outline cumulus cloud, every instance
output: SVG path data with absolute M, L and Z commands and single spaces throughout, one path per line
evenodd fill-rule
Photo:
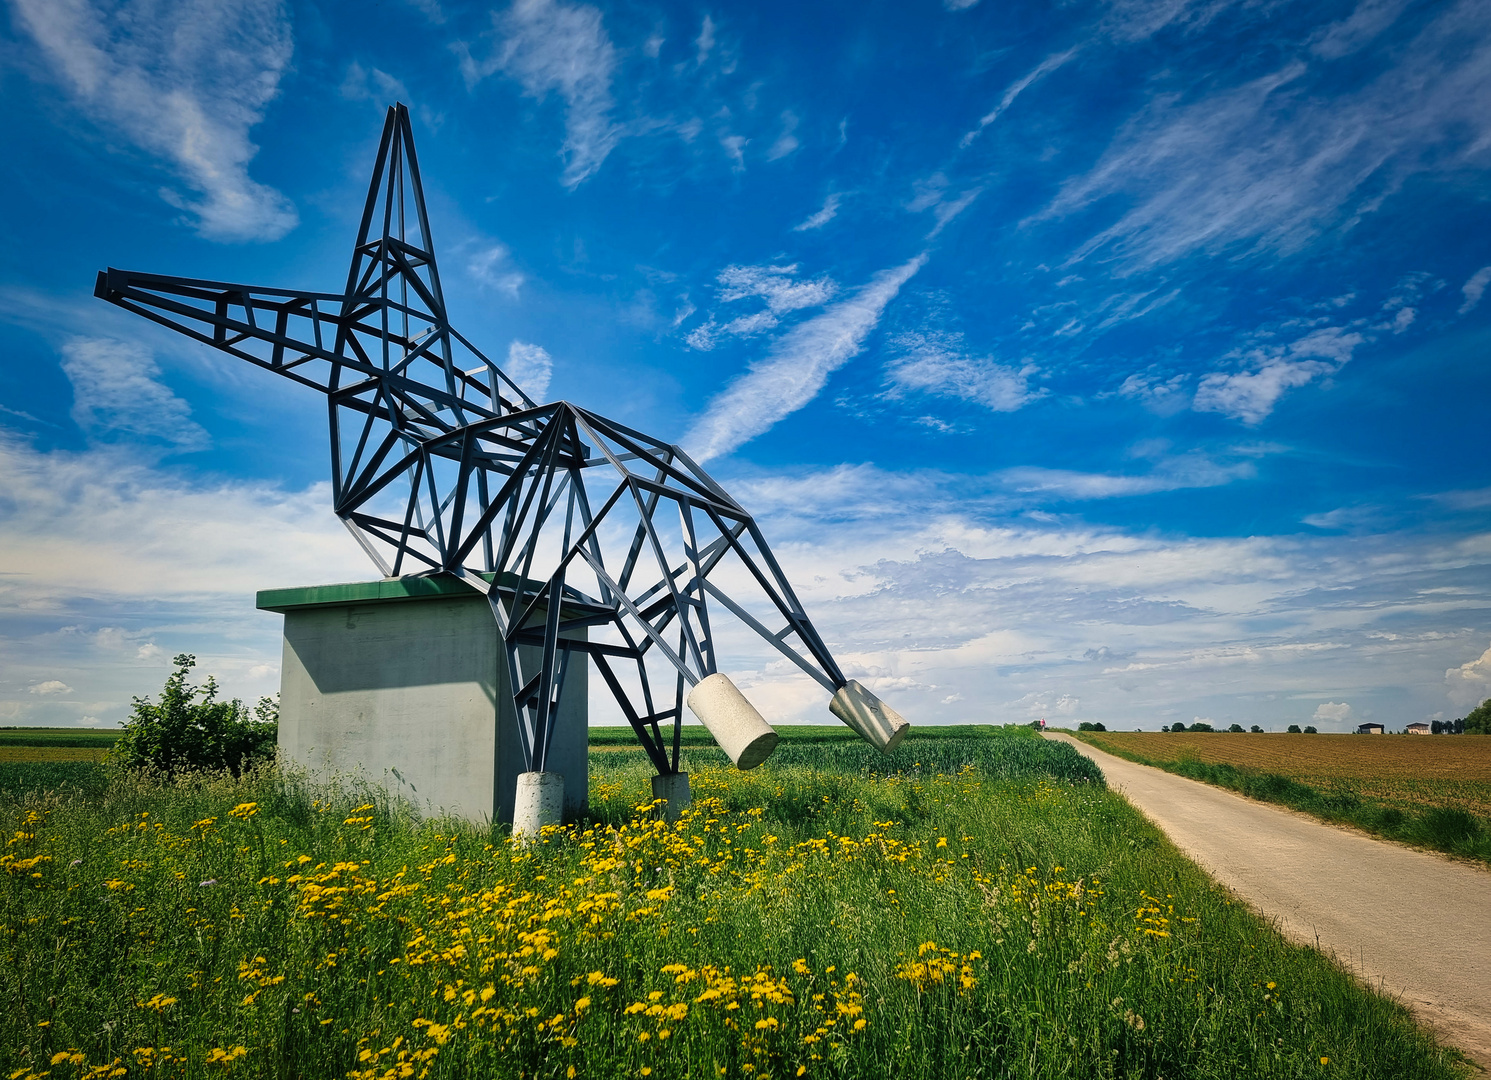
M 52 679 L 31 685 L 28 689 L 30 693 L 38 695 L 50 695 L 74 692 L 72 688 L 60 680 Z
M 1033 364 L 1020 367 L 999 364 L 991 358 L 973 356 L 960 349 L 960 342 L 935 335 L 914 334 L 901 337 L 896 344 L 904 351 L 901 357 L 887 365 L 886 374 L 893 395 L 916 392 L 964 400 L 998 412 L 1012 412 L 1046 395 L 1045 389 L 1032 389 L 1027 381 L 1037 370 Z
M 1462 292 L 1464 300 L 1458 310 L 1458 314 L 1465 315 L 1479 305 L 1488 284 L 1491 284 L 1491 266 L 1485 266 L 1476 271 L 1462 286 Z
M 211 442 L 206 431 L 190 418 L 191 408 L 158 380 L 161 373 L 150 352 L 139 345 L 111 339 L 78 337 L 63 344 L 61 367 L 74 386 L 73 420 L 86 432 L 97 435 L 118 433 L 166 443 L 181 451 L 202 450 Z
M 550 354 L 540 346 L 515 340 L 509 346 L 505 373 L 536 402 L 545 402 L 552 375 L 553 366 Z
M 730 303 L 753 299 L 765 301 L 762 309 L 720 323 L 712 316 L 688 335 L 686 340 L 691 348 L 708 351 L 724 336 L 752 336 L 775 328 L 783 315 L 798 310 L 821 305 L 833 297 L 837 291 L 837 284 L 826 275 L 812 280 L 798 280 L 796 264 L 786 265 L 747 266 L 737 265 L 728 266 L 717 275 L 718 298 L 721 302 Z
M 12 0 L 21 25 L 34 38 L 81 108 L 102 128 L 167 161 L 193 196 L 163 188 L 161 196 L 188 215 L 202 236 L 225 241 L 276 240 L 298 224 L 295 208 L 281 193 L 250 178 L 247 167 L 257 152 L 247 133 L 260 122 L 291 60 L 293 45 L 288 14 L 279 0 L 175 0 L 105 3 L 98 0 Z
M 1245 369 L 1237 372 L 1213 372 L 1202 377 L 1193 400 L 1193 409 L 1202 412 L 1217 412 L 1250 425 L 1258 424 L 1269 415 L 1278 401 L 1288 390 L 1306 385 L 1318 378 L 1335 372 L 1350 359 L 1354 350 L 1367 339 L 1361 334 L 1336 327 L 1320 327 L 1286 346 L 1261 347 L 1249 351 L 1244 358 Z
M 1447 669 L 1445 673 L 1446 692 L 1450 700 L 1457 708 L 1470 710 L 1491 696 L 1491 647 L 1477 658 L 1459 666 Z
M 704 415 L 693 425 L 683 444 L 701 462 L 726 453 L 769 429 L 782 418 L 803 407 L 821 391 L 829 375 L 860 352 L 890 301 L 927 260 L 923 253 L 901 265 L 879 272 L 865 286 L 775 340 L 766 356 L 711 401 Z
M 621 138 L 621 129 L 610 119 L 614 104 L 611 87 L 617 64 L 616 51 L 604 27 L 601 10 L 585 4 L 565 4 L 550 0 L 516 0 L 505 12 L 493 12 L 493 25 L 502 43 L 487 60 L 477 61 L 463 42 L 455 46 L 468 89 L 499 70 L 519 82 L 526 94 L 540 100 L 556 92 L 565 102 L 566 136 L 560 153 L 566 161 L 561 183 L 574 189 L 598 169 Z
M 1345 724 L 1356 718 L 1350 703 L 1325 702 L 1318 705 L 1313 714 L 1312 719 L 1318 722 L 1337 724 Z

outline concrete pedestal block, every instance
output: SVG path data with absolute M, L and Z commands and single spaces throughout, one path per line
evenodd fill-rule
M 890 753 L 905 736 L 911 727 L 909 722 L 855 680 L 848 680 L 845 686 L 836 693 L 830 702 L 830 711 L 839 719 L 884 753 Z
M 260 592 L 257 606 L 284 614 L 284 646 L 278 743 L 283 755 L 321 779 L 377 784 L 427 814 L 450 814 L 478 825 L 513 821 L 518 776 L 525 768 L 500 637 L 486 599 L 455 578 L 431 576 Z M 569 665 L 546 767 L 565 778 L 564 816 L 572 820 L 585 814 L 588 795 L 587 663 L 579 656 Z M 523 647 L 524 663 L 533 671 L 540 659 L 540 649 Z
M 544 826 L 560 825 L 563 821 L 565 782 L 562 774 L 551 772 L 524 772 L 517 776 L 514 805 L 513 836 L 521 841 L 536 839 Z
M 669 824 L 676 823 L 681 815 L 691 804 L 691 793 L 688 773 L 677 773 L 652 777 L 653 798 L 667 800 L 662 809 L 663 819 Z
M 717 673 L 705 678 L 692 689 L 686 700 L 689 707 L 739 769 L 746 770 L 756 767 L 766 760 L 776 747 L 779 737 L 738 689 L 725 675 Z

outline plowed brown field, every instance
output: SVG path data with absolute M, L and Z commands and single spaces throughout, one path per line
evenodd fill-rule
M 1189 759 L 1277 773 L 1324 791 L 1346 789 L 1403 809 L 1428 805 L 1456 805 L 1483 816 L 1491 816 L 1491 736 L 1392 736 L 1196 733 L 1139 733 L 1082 733 L 1079 737 L 1113 753 L 1138 756 L 1159 763 Z

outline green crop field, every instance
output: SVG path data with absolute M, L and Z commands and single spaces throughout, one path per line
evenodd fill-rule
M 1072 749 L 1016 733 L 911 740 L 889 759 L 857 744 L 787 738 L 766 767 L 739 774 L 715 750 L 687 749 L 695 804 L 675 826 L 663 824 L 647 802 L 650 767 L 636 748 L 592 753 L 591 817 L 520 848 L 501 831 L 419 819 L 375 794 L 323 790 L 284 772 L 179 781 L 110 776 L 87 762 L 0 766 L 0 813 L 9 837 L 0 891 L 0 1065 L 13 1080 L 110 1076 L 411 1078 L 504 1077 L 1216 1077 L 1461 1077 L 1469 1068 L 1415 1027 L 1403 1008 L 1360 985 L 1314 951 L 1289 944 L 1186 861 Z

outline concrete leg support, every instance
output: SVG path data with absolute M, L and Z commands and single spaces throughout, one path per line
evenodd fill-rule
M 884 753 L 890 753 L 910 730 L 910 723 L 855 680 L 849 680 L 831 699 L 830 711 L 839 719 Z
M 538 838 L 544 826 L 563 824 L 564 780 L 562 774 L 551 772 L 524 772 L 517 776 L 513 831 L 514 836 L 525 842 Z
M 667 800 L 662 810 L 664 820 L 669 824 L 676 823 L 681 815 L 691 804 L 691 793 L 688 773 L 671 774 L 654 776 L 651 781 L 654 799 Z
M 707 677 L 695 686 L 686 699 L 688 706 L 740 770 L 755 768 L 767 759 L 776 747 L 779 737 L 738 689 L 725 675 L 717 673 Z

